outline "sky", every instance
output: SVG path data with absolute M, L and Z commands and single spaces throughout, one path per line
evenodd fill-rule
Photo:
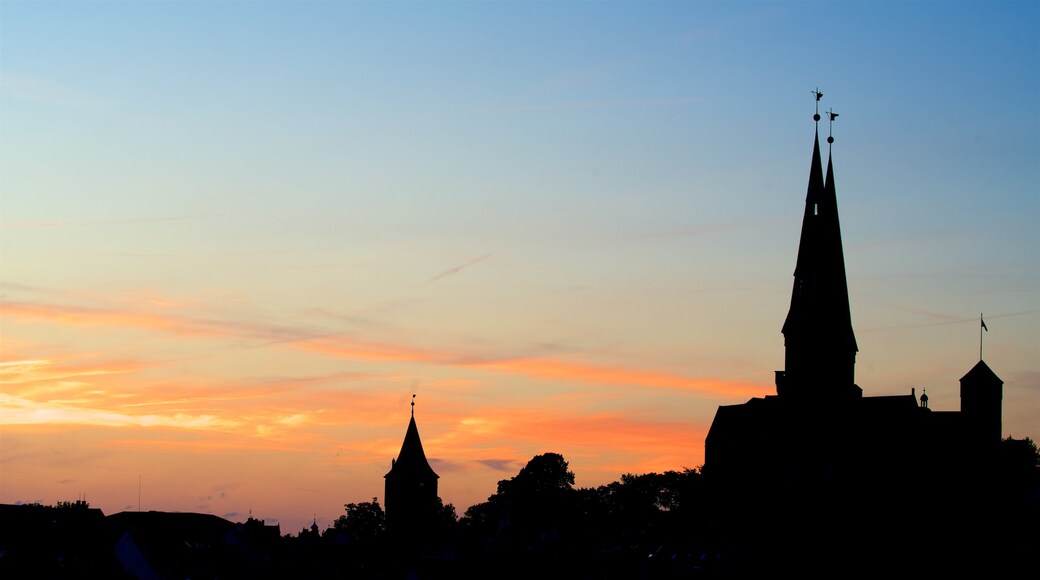
M 383 478 L 404 437 L 414 392 L 416 420 L 443 499 L 463 513 L 540 452 L 562 453 L 582 486 L 607 484 L 625 474 L 699 467 L 704 461 L 704 438 L 718 407 L 774 393 L 773 372 L 783 368 L 783 338 L 812 147 L 815 88 L 835 113 L 833 156 L 853 322 L 859 346 L 855 378 L 866 396 L 928 392 L 932 410 L 959 410 L 959 379 L 982 357 L 1003 380 L 1003 434 L 1040 438 L 1040 2 L 986 2 L 16 2 L 4 0 L 0 13 L 0 503 L 85 499 L 106 513 L 140 509 L 206 512 L 241 522 L 251 514 L 294 534 L 315 520 L 324 529 L 352 502 L 383 499 Z

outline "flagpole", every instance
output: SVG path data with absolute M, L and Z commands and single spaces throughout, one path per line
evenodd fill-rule
M 983 315 L 984 314 L 980 313 L 980 325 L 979 329 L 980 335 L 980 351 L 979 356 L 981 362 L 983 358 L 983 330 L 985 326 Z

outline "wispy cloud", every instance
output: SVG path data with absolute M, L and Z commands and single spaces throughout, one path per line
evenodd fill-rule
M 176 314 L 161 310 L 145 310 L 126 308 L 87 306 L 10 300 L 4 302 L 2 314 L 7 317 L 29 318 L 56 324 L 80 326 L 131 328 L 188 336 L 217 338 L 222 337 L 248 338 L 270 341 L 307 337 L 306 329 L 247 323 L 228 319 L 210 319 Z
M 80 405 L 87 399 L 79 399 L 66 401 L 50 399 L 41 401 L 12 396 L 0 392 L 0 423 L 7 425 L 35 425 L 80 424 L 115 427 L 129 426 L 144 427 L 173 427 L 187 429 L 235 428 L 242 425 L 241 421 L 223 418 L 213 415 L 192 415 L 180 413 L 134 415 L 102 408 L 91 408 Z
M 479 369 L 540 379 L 573 382 L 596 385 L 624 385 L 648 388 L 675 389 L 702 396 L 723 396 L 729 398 L 761 395 L 768 390 L 761 385 L 723 379 L 690 377 L 647 369 L 620 367 L 551 356 L 537 357 L 487 357 L 481 353 L 429 348 L 404 344 L 368 341 L 333 333 L 323 333 L 308 328 L 261 324 L 230 319 L 197 318 L 160 311 L 138 311 L 32 302 L 4 302 L 4 315 L 37 319 L 56 324 L 134 328 L 191 337 L 259 340 L 265 346 L 280 345 L 346 359 L 424 364 L 461 368 Z
M 710 395 L 722 395 L 730 397 L 761 396 L 766 389 L 761 385 L 729 380 L 695 378 L 669 373 L 650 370 L 581 363 L 546 358 L 544 359 L 516 359 L 487 362 L 474 362 L 472 366 L 535 377 L 557 380 L 576 381 L 589 384 L 624 385 L 683 390 L 691 394 Z
M 370 396 L 342 391 L 343 384 L 362 383 L 369 386 L 382 384 L 372 375 L 347 372 L 298 377 L 237 378 L 220 381 L 203 377 L 172 379 L 157 378 L 151 371 L 159 369 L 162 363 L 142 364 L 100 359 L 94 356 L 56 355 L 49 359 L 20 358 L 1 363 L 0 372 L 4 388 L 0 398 L 0 422 L 6 426 L 27 425 L 88 425 L 106 427 L 166 428 L 193 431 L 217 432 L 242 438 L 257 437 L 258 441 L 241 440 L 229 446 L 271 447 L 264 439 L 274 438 L 278 446 L 291 446 L 314 440 L 320 430 L 334 426 L 345 419 L 360 425 L 382 417 Z M 185 440 L 173 437 L 172 445 L 183 445 Z
M 491 459 L 487 459 L 477 460 L 478 463 L 487 467 L 495 471 L 506 472 L 517 472 L 524 465 L 515 459 L 507 459 L 493 458 Z
M 868 333 L 910 328 L 918 328 L 968 323 L 979 324 L 980 318 L 914 309 L 904 309 L 899 310 L 927 319 L 924 321 L 893 325 L 865 327 L 857 332 Z M 985 320 L 996 320 L 1004 318 L 1021 316 L 1037 312 L 1035 310 L 1020 311 L 990 315 L 985 315 Z
M 431 278 L 428 282 L 434 282 L 443 278 L 449 275 L 455 274 L 465 268 L 489 258 L 492 254 L 486 254 L 470 260 L 458 266 L 450 268 Z
M 460 462 L 438 457 L 430 457 L 428 460 L 435 472 L 442 474 L 446 472 L 460 472 L 466 470 L 466 463 Z
M 67 383 L 81 378 L 132 372 L 141 368 L 139 364 L 128 362 L 109 362 L 102 367 L 82 363 L 78 364 L 74 361 L 63 361 L 59 363 L 46 359 L 32 359 L 28 360 L 10 360 L 0 362 L 0 384 L 11 385 L 27 385 L 35 383 L 50 382 Z

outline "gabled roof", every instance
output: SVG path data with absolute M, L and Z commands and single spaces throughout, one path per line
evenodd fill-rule
M 429 478 L 439 478 L 430 465 L 425 454 L 413 414 L 410 420 L 400 452 L 390 471 L 384 477 L 404 475 L 405 476 Z
M 859 401 L 860 408 L 870 413 L 916 412 L 919 408 L 918 401 L 913 394 L 905 394 L 903 395 L 882 395 L 878 396 L 862 397 Z

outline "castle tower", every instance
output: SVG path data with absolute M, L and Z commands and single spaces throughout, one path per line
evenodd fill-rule
M 785 399 L 816 403 L 861 397 L 862 391 L 854 382 L 855 358 L 858 348 L 852 327 L 850 307 L 838 213 L 832 159 L 829 145 L 826 181 L 823 176 L 818 131 L 819 112 L 813 117 L 817 124 L 796 266 L 790 309 L 782 329 L 785 340 L 785 370 L 776 372 L 777 394 Z M 838 115 L 829 113 L 832 122 Z M 828 137 L 828 144 L 833 143 L 833 137 Z M 822 95 L 817 92 L 817 103 Z
M 974 444 L 985 446 L 998 445 L 1002 437 L 1002 389 L 1003 381 L 981 360 L 965 375 L 960 380 L 961 412 L 964 419 L 968 436 Z
M 391 532 L 410 533 L 423 529 L 434 516 L 438 501 L 438 476 L 431 467 L 425 455 L 414 417 L 415 395 L 413 396 L 411 417 L 400 452 L 396 460 L 392 460 L 391 469 L 385 476 L 385 511 L 388 528 Z

